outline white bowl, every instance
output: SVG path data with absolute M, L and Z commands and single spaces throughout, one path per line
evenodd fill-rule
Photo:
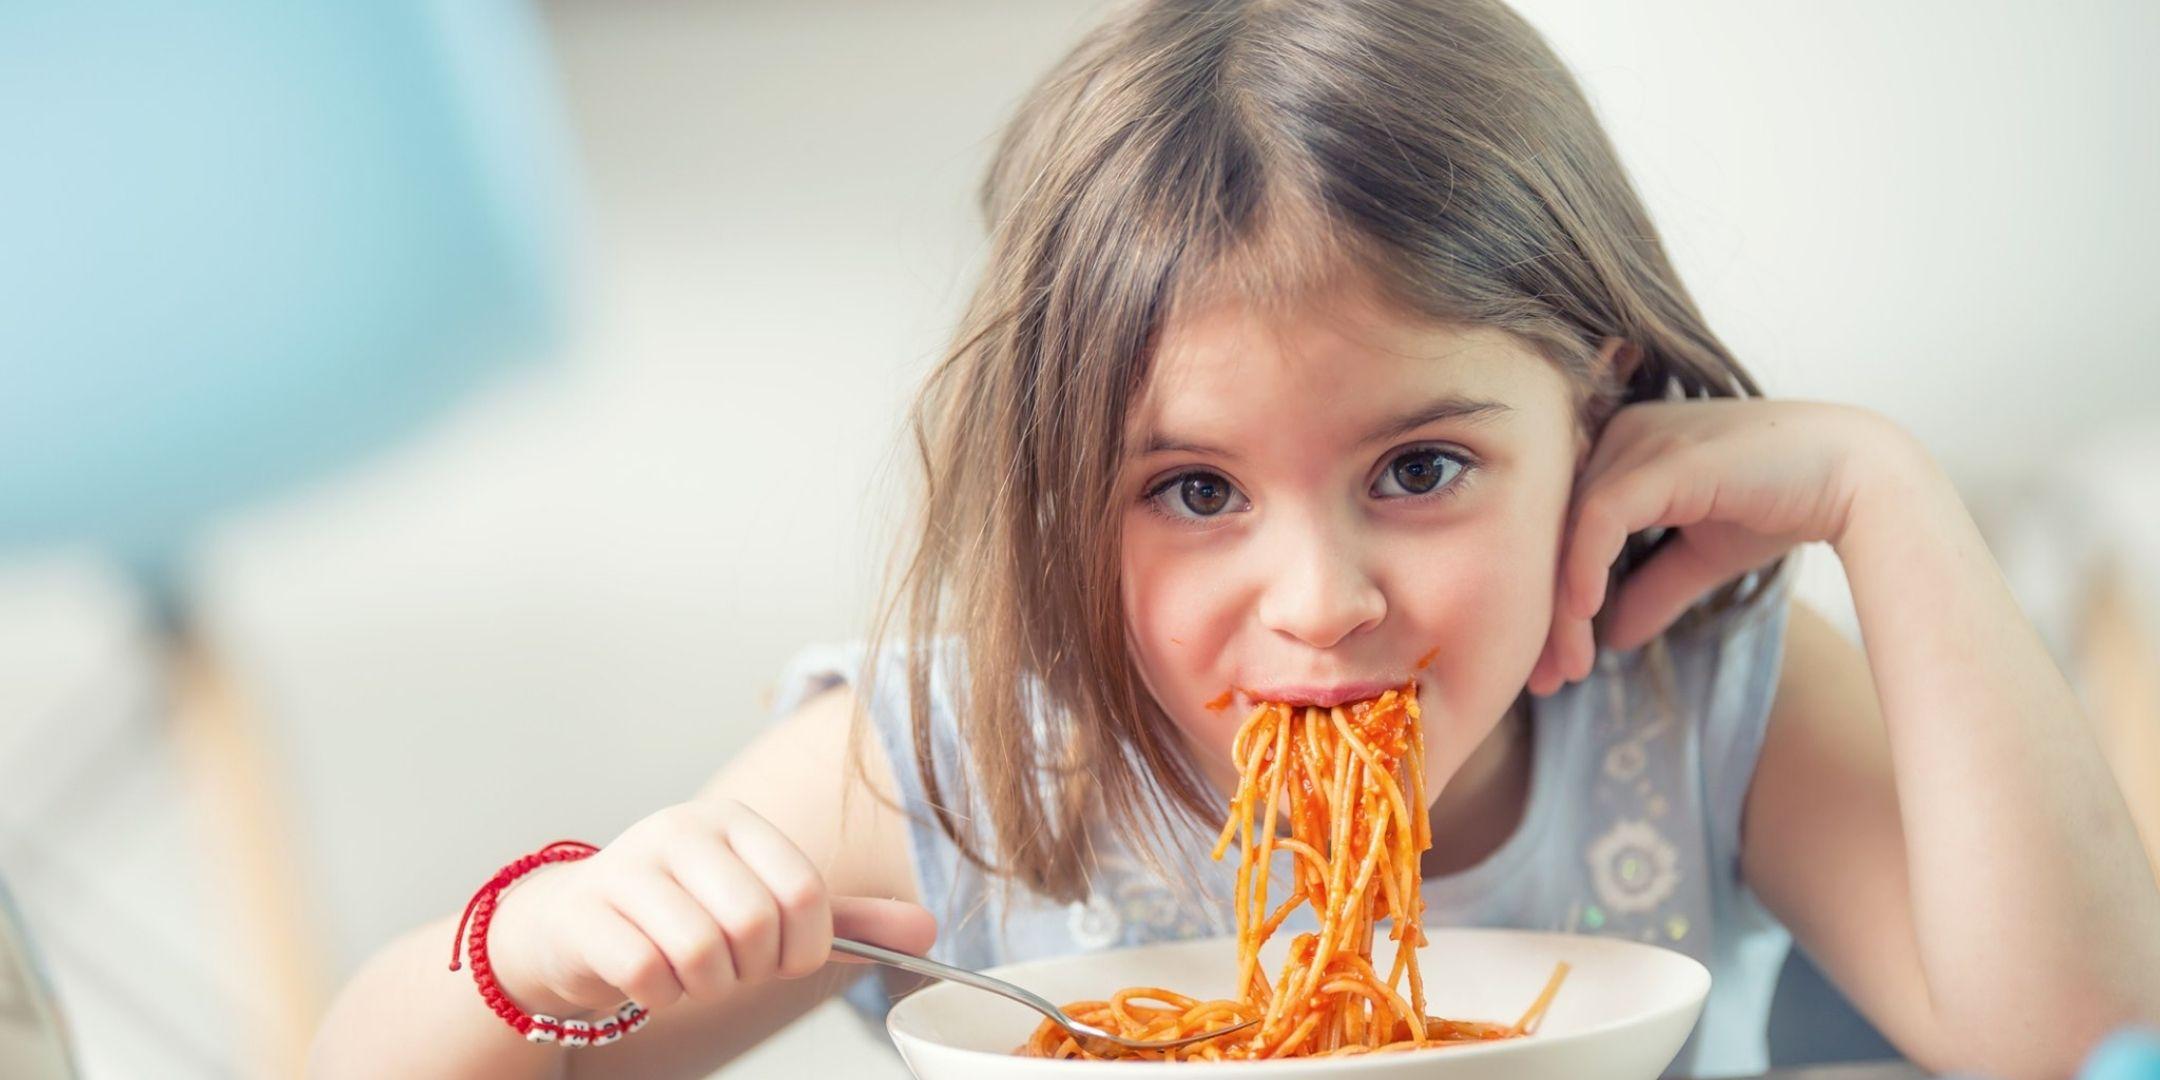
M 1283 1061 L 1199 1062 L 1159 1065 L 1125 1062 L 1056 1061 L 1012 1056 L 1042 1017 L 1025 1007 L 984 991 L 949 983 L 933 983 L 894 1004 L 887 1029 L 917 1080 L 979 1080 L 1034 1077 L 1135 1076 L 1135 1070 L 1162 1068 L 1179 1077 L 1337 1077 L 1460 1080 L 1547 1078 L 1570 1080 L 1653 1080 L 1675 1058 L 1701 1011 L 1711 981 L 1707 969 L 1690 957 L 1658 947 L 1613 938 L 1506 930 L 1427 928 L 1428 943 L 1419 953 L 1430 1014 L 1455 1019 L 1514 1021 L 1534 999 L 1559 961 L 1572 967 L 1538 1030 L 1529 1037 L 1407 1053 Z M 989 972 L 1060 1002 L 1102 998 L 1126 986 L 1153 985 L 1203 998 L 1227 996 L 1234 978 L 1235 940 L 1223 937 L 1040 960 L 995 968 Z M 1279 934 L 1262 953 L 1266 970 L 1277 971 L 1290 934 Z M 1391 960 L 1390 942 L 1375 941 L 1375 966 L 1385 973 Z

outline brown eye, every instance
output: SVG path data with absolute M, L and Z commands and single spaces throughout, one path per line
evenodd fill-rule
M 1149 492 L 1148 500 L 1158 512 L 1174 518 L 1193 520 L 1211 518 L 1240 509 L 1245 501 L 1238 489 L 1225 478 L 1212 472 L 1193 471 L 1170 478 Z
M 1438 448 L 1424 447 L 1405 452 L 1392 459 L 1374 486 L 1373 494 L 1384 497 L 1401 497 L 1427 494 L 1453 483 L 1467 467 L 1467 462 L 1459 456 Z
M 1229 503 L 1230 487 L 1222 478 L 1208 474 L 1192 474 L 1181 480 L 1179 496 L 1185 507 L 1200 516 L 1212 516 L 1221 512 Z

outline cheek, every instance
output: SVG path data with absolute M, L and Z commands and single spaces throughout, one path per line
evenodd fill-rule
M 1121 566 L 1121 593 L 1134 659 L 1149 692 L 1186 734 L 1200 746 L 1227 745 L 1240 720 L 1227 710 L 1208 710 L 1203 705 L 1229 686 L 1224 648 L 1237 623 L 1236 602 L 1193 553 L 1181 552 L 1145 524 L 1126 528 Z
M 1419 594 L 1411 620 L 1420 638 L 1439 648 L 1427 670 L 1428 679 L 1453 694 L 1475 691 L 1475 699 L 1489 702 L 1502 693 L 1510 700 L 1526 678 L 1547 637 L 1553 606 L 1555 578 L 1548 546 L 1541 549 L 1533 543 L 1508 543 L 1457 551 Z
M 1496 515 L 1434 539 L 1419 556 L 1417 585 L 1397 591 L 1416 639 L 1439 649 L 1419 678 L 1432 767 L 1443 777 L 1454 770 L 1518 697 L 1548 635 L 1554 604 L 1559 509 L 1545 512 Z
M 1507 493 L 1510 497 L 1441 528 L 1405 535 L 1406 549 L 1392 556 L 1392 564 L 1405 570 L 1392 590 L 1391 605 L 1400 610 L 1442 649 L 1436 661 L 1449 660 L 1448 668 L 1483 667 L 1508 658 L 1521 658 L 1525 676 L 1549 629 L 1555 595 L 1558 549 L 1570 487 L 1555 476 L 1539 476 L 1539 482 L 1520 484 Z

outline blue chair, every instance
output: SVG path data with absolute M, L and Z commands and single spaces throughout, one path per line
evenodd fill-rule
M 125 560 L 166 597 L 176 562 L 214 514 L 349 463 L 436 414 L 495 369 L 542 354 L 561 328 L 567 146 L 540 27 L 526 6 L 509 0 L 369 0 L 365 3 L 293 4 L 267 1 L 0 4 L 0 458 L 0 549 L 91 541 Z
M 194 737 L 215 763 L 193 782 L 231 804 L 229 845 L 253 861 L 239 886 L 279 916 L 255 934 L 270 954 L 247 981 L 262 999 L 246 1030 L 275 1029 L 252 1054 L 266 1074 L 292 1075 L 325 986 L 294 876 L 301 861 L 270 825 L 284 818 L 263 752 L 202 643 L 188 637 L 182 570 L 190 548 L 219 514 L 337 470 L 411 432 L 495 372 L 548 354 L 562 331 L 570 173 L 566 135 L 539 24 L 517 0 L 365 0 L 341 3 L 0 1 L 0 559 L 21 548 L 92 545 L 128 566 L 162 613 L 175 657 L 174 715 L 204 718 L 143 736 Z

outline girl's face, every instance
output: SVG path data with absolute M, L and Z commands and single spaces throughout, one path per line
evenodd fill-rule
M 1550 629 L 1559 538 L 1582 451 L 1570 387 L 1554 365 L 1500 330 L 1437 326 L 1391 312 L 1364 291 L 1339 289 L 1267 318 L 1233 302 L 1201 309 L 1164 331 L 1146 396 L 1135 411 L 1124 478 L 1122 590 L 1138 666 L 1152 694 L 1192 744 L 1204 772 L 1226 792 L 1236 786 L 1229 743 L 1256 699 L 1328 705 L 1369 697 L 1416 676 L 1426 736 L 1428 796 L 1436 795 L 1520 693 Z M 1230 707 L 1208 708 L 1228 687 L 1238 690 Z

